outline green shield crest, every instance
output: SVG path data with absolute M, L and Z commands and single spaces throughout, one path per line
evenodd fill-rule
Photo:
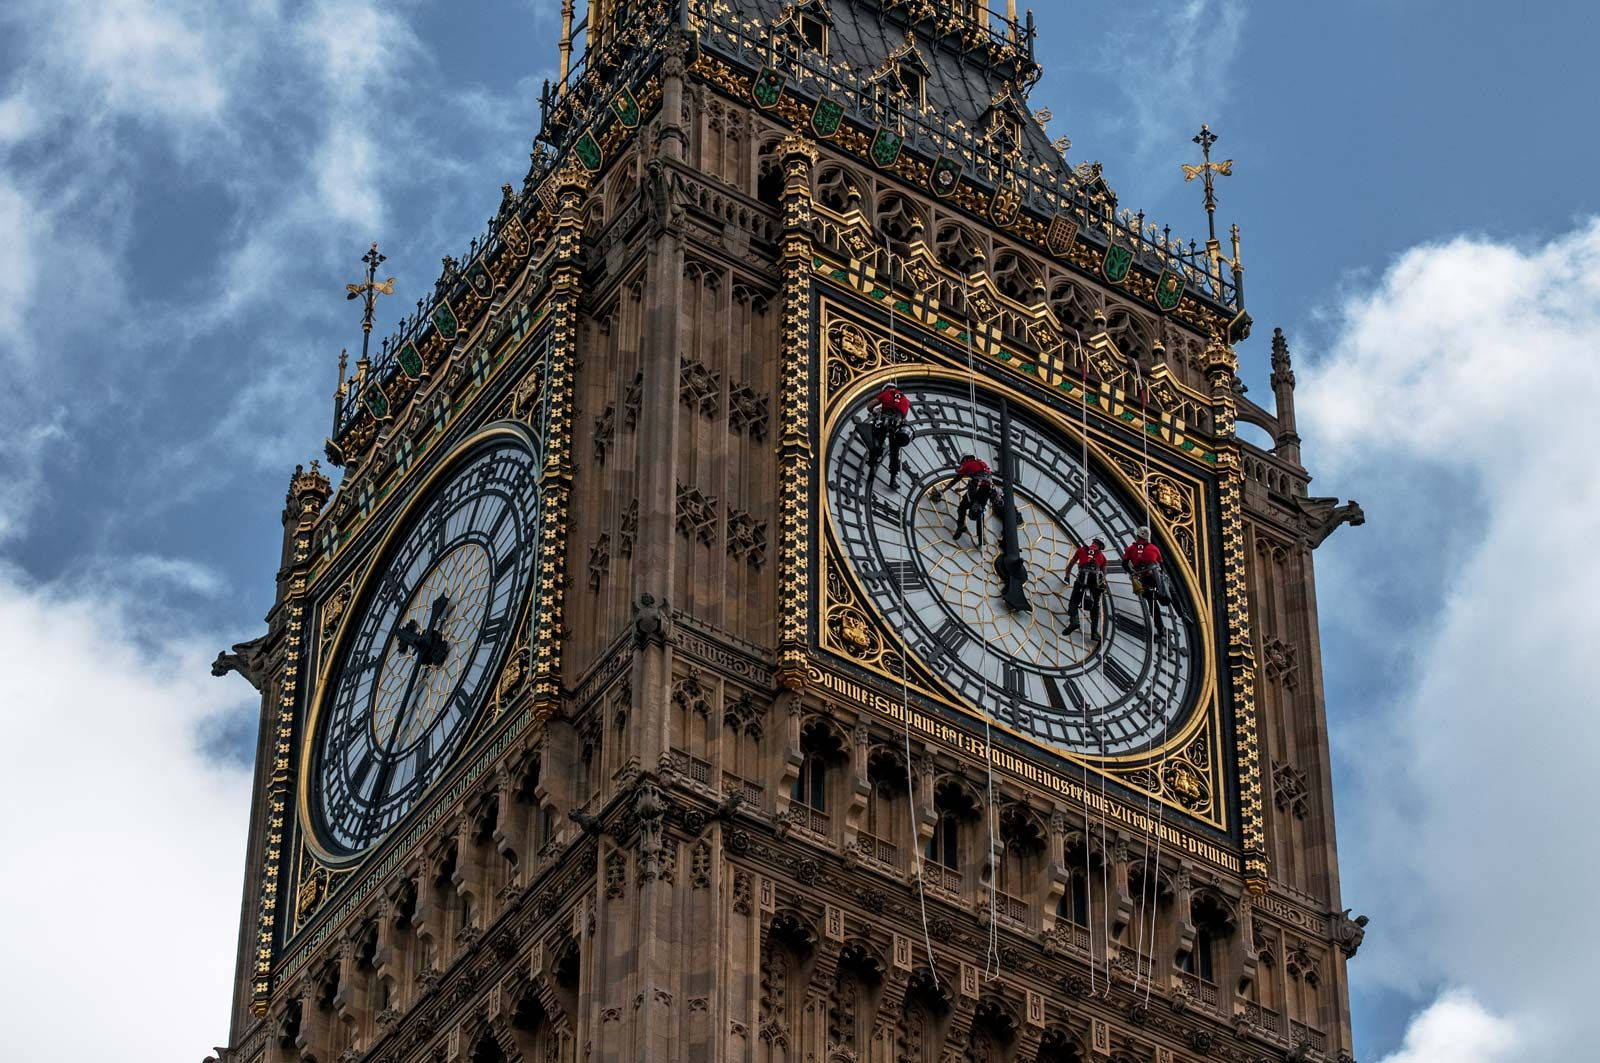
M 464 278 L 472 292 L 480 298 L 487 299 L 492 295 L 494 287 L 493 279 L 481 258 L 471 265 L 466 272 Z
M 752 96 L 759 107 L 769 109 L 776 105 L 782 94 L 785 78 L 782 74 L 770 67 L 763 67 L 752 82 L 751 87 Z
M 1102 271 L 1107 280 L 1117 284 L 1125 279 L 1132 265 L 1133 253 L 1130 248 L 1113 240 L 1108 246 L 1102 262 Z
M 1078 223 L 1065 213 L 1057 213 L 1052 219 L 1048 228 L 1046 238 L 1047 246 L 1051 253 L 1059 257 L 1064 257 L 1070 250 L 1074 244 L 1078 230 Z
M 903 136 L 886 128 L 879 127 L 875 132 L 870 149 L 870 155 L 874 163 L 883 168 L 891 167 L 898 159 L 904 140 Z
M 382 421 L 387 419 L 389 415 L 389 403 L 386 395 L 378 384 L 374 383 L 364 391 L 364 403 L 375 419 Z
M 623 87 L 612 97 L 611 106 L 613 111 L 623 126 L 630 129 L 636 128 L 640 121 L 640 110 L 636 99 L 629 88 Z
M 845 107 L 823 95 L 816 102 L 811 120 L 812 128 L 819 138 L 830 138 L 839 128 Z
M 413 342 L 408 341 L 400 349 L 397 354 L 397 362 L 401 369 L 412 379 L 420 379 L 423 373 L 424 365 L 422 357 Z
M 1155 291 L 1155 302 L 1160 310 L 1169 311 L 1175 309 L 1181 300 L 1184 290 L 1184 281 L 1181 274 L 1170 268 L 1164 268 L 1158 279 Z
M 457 334 L 459 327 L 458 321 L 448 304 L 441 303 L 434 311 L 431 318 L 432 322 L 442 338 L 446 340 L 453 340 Z
M 574 149 L 581 164 L 591 172 L 597 172 L 601 167 L 603 159 L 603 153 L 597 141 L 591 132 L 585 131 L 576 142 Z
M 939 155 L 930 173 L 929 183 L 934 194 L 942 198 L 947 197 L 954 193 L 959 186 L 962 170 L 961 160 Z

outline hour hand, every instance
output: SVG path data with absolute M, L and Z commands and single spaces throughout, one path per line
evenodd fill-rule
M 412 652 L 421 653 L 428 643 L 428 635 L 419 626 L 416 620 L 412 619 L 394 630 L 393 637 L 402 644 L 403 650 Z

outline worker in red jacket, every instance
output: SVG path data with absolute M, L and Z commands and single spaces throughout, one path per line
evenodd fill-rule
M 890 461 L 890 475 L 889 486 L 892 491 L 897 487 L 901 450 L 912 438 L 911 429 L 907 426 L 911 405 L 906 395 L 892 383 L 884 387 L 869 403 L 867 409 L 870 432 L 869 451 L 869 490 L 875 482 L 877 470 L 887 448 Z
M 1069 606 L 1069 623 L 1062 633 L 1071 636 L 1080 630 L 1079 614 L 1085 598 L 1087 597 L 1091 623 L 1090 636 L 1098 641 L 1099 635 L 1102 600 L 1106 589 L 1105 572 L 1107 564 L 1103 540 L 1097 537 L 1088 544 L 1078 547 L 1068 565 L 1068 575 L 1076 566 L 1077 572 L 1073 584 Z
M 989 464 L 970 454 L 963 456 L 952 478 L 959 483 L 961 492 L 957 524 L 953 537 L 958 542 L 969 520 L 973 526 L 974 539 L 979 547 L 984 545 L 983 518 L 988 510 L 998 511 L 1003 504 L 997 482 Z
M 1133 581 L 1135 593 L 1147 603 L 1151 616 L 1153 633 L 1157 642 L 1165 642 L 1161 605 L 1170 601 L 1162 568 L 1163 559 L 1161 551 L 1151 540 L 1149 527 L 1139 527 L 1135 533 L 1135 539 L 1124 551 L 1123 557 Z

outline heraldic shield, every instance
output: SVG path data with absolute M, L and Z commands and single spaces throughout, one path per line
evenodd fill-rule
M 1155 292 L 1155 302 L 1161 311 L 1170 311 L 1175 309 L 1181 300 L 1184 290 L 1184 281 L 1181 274 L 1169 267 L 1164 269 L 1158 279 Z
M 816 102 L 811 119 L 812 128 L 818 137 L 825 138 L 833 136 L 840 126 L 844 112 L 844 106 L 822 95 Z
M 898 159 L 904 139 L 901 135 L 889 129 L 880 127 L 875 134 L 870 149 L 870 155 L 874 163 L 880 167 L 886 168 L 892 166 Z
M 1064 257 L 1071 249 L 1076 239 L 1079 224 L 1065 213 L 1058 213 L 1053 216 L 1047 231 L 1046 238 L 1047 249 L 1055 256 Z
M 612 97 L 611 106 L 613 111 L 622 125 L 629 129 L 637 128 L 640 121 L 640 110 L 636 99 L 628 87 L 623 87 Z
M 579 138 L 574 146 L 574 152 L 582 165 L 591 172 L 598 172 L 602 166 L 603 154 L 599 144 L 591 132 L 586 131 Z
M 935 195 L 946 198 L 958 189 L 963 166 L 959 160 L 942 155 L 937 158 L 930 174 L 930 186 Z
M 398 350 L 396 359 L 401 369 L 412 379 L 419 379 L 423 376 L 424 362 L 414 343 L 408 341 Z
M 752 97 L 760 108 L 769 109 L 775 106 L 781 97 L 785 81 L 785 76 L 770 67 L 763 67 L 752 82 L 751 87 Z
M 1103 275 L 1113 283 L 1119 283 L 1125 279 L 1131 267 L 1134 252 L 1130 248 L 1113 240 L 1107 247 L 1101 266 Z

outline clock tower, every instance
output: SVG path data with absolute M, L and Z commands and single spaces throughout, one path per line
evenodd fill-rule
M 977 0 L 593 0 L 584 13 L 565 0 L 558 83 L 546 87 L 532 168 L 421 306 L 339 385 L 326 458 L 343 472 L 336 491 L 315 464 L 291 477 L 277 590 L 264 635 L 219 658 L 263 693 L 228 1063 L 708 1061 L 865 1063 L 1350 1060 L 1347 962 L 1365 932 L 1339 896 L 1312 558 L 1316 547 L 1360 507 L 1309 494 L 1286 340 L 1271 337 L 1273 409 L 1244 397 L 1237 348 L 1250 334 L 1238 240 L 1186 244 L 1120 203 L 1098 164 L 1069 165 L 1028 104 L 1038 73 L 1032 20 Z M 1075 596 L 1072 560 L 1097 539 L 1107 548 Z M 1201 131 L 1208 216 L 1214 214 L 1210 131 Z M 1238 421 L 1266 432 L 1270 449 L 1241 438 Z

